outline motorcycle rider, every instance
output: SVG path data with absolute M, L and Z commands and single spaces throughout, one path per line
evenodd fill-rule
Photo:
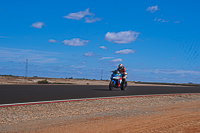
M 126 70 L 123 65 L 124 64 L 119 64 L 117 71 L 118 69 L 119 73 L 123 74 L 122 75 L 122 81 L 124 82 L 127 76 L 127 74 Z

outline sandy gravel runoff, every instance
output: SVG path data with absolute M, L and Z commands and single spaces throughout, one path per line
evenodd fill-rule
M 153 132 L 196 133 L 200 133 L 200 94 L 196 94 L 194 95 L 184 95 L 166 96 L 144 97 L 123 98 L 111 99 L 106 99 L 86 101 L 67 102 L 59 103 L 54 103 L 35 105 L 20 106 L 8 107 L 4 107 L 0 108 L 0 133 L 19 133 L 23 132 L 38 133 L 104 133 L 131 133 L 135 132 L 148 133 Z

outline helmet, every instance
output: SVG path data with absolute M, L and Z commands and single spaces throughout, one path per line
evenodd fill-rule
M 118 69 L 119 69 L 123 68 L 123 64 L 119 64 Z

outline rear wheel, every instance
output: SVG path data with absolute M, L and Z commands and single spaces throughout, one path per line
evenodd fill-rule
M 109 87 L 109 91 L 110 89 L 112 92 L 113 88 L 113 81 L 110 81 Z

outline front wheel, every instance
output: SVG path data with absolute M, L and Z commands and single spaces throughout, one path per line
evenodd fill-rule
M 109 89 L 110 90 L 112 91 L 113 89 L 113 83 L 115 82 L 111 81 L 110 80 Z
M 125 91 L 127 86 L 127 81 L 126 81 L 124 82 L 123 82 L 121 86 L 121 90 Z

